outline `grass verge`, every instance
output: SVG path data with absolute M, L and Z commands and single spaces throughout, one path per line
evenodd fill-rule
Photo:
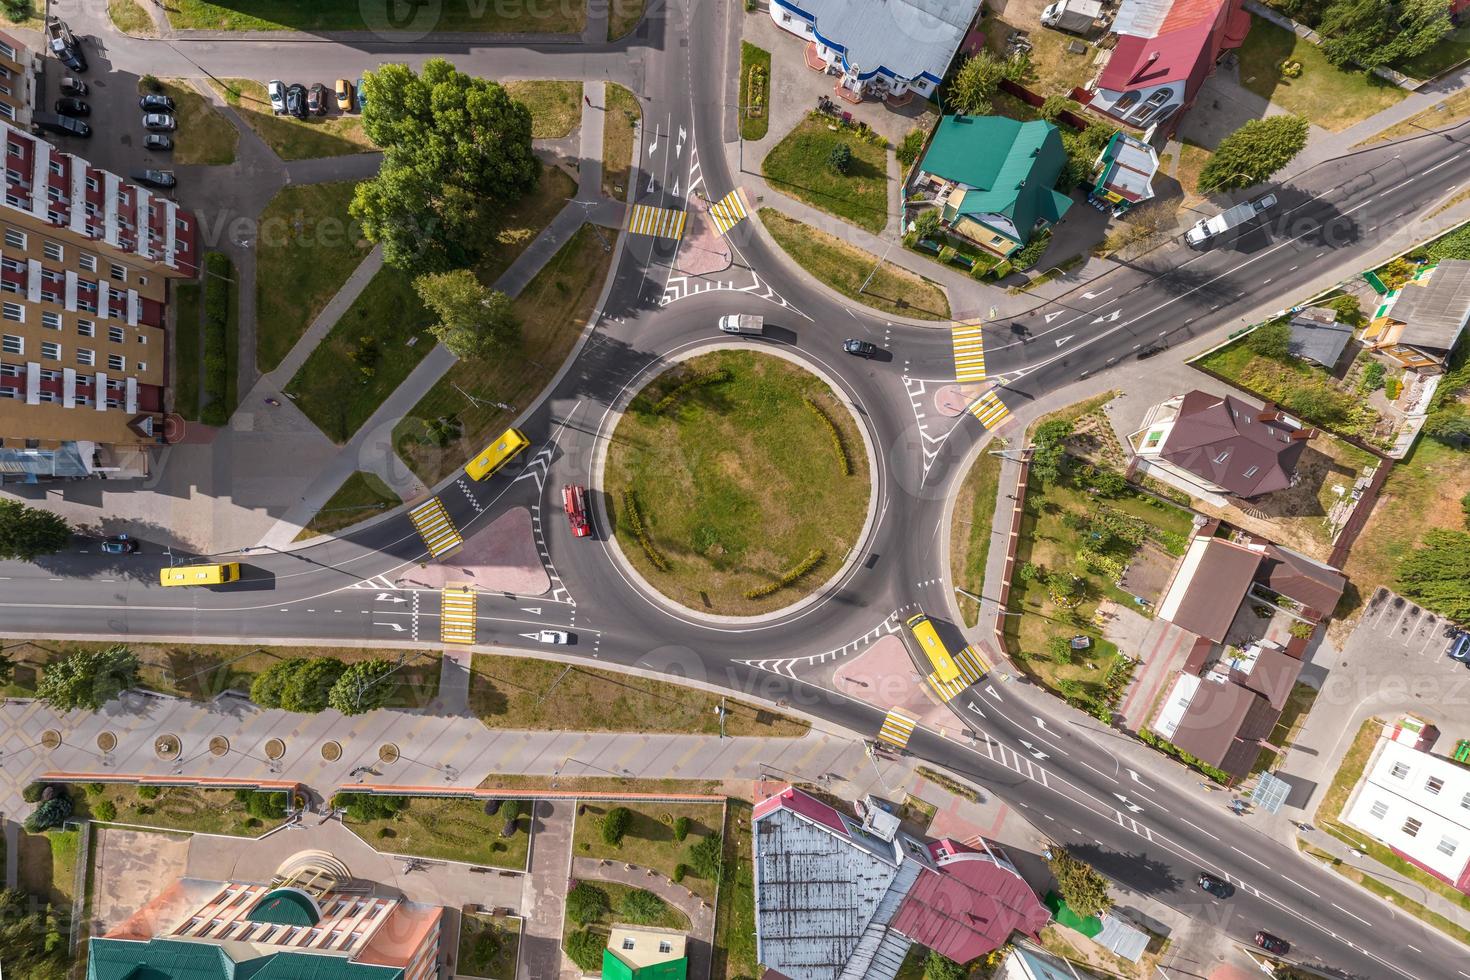
M 1303 852 L 1330 868 L 1339 875 L 1357 884 L 1407 913 L 1430 925 L 1463 944 L 1470 945 L 1470 931 L 1420 904 L 1409 899 L 1384 882 L 1356 867 L 1345 863 L 1339 858 L 1317 848 L 1298 838 L 1297 845 Z
M 512 98 L 525 104 L 532 114 L 532 139 L 558 139 L 566 137 L 580 122 L 582 103 L 582 83 L 573 81 L 530 80 L 506 82 L 503 86 Z
M 747 140 L 760 140 L 768 134 L 769 126 L 771 70 L 771 52 L 742 40 L 739 97 L 739 105 L 742 109 L 741 130 L 743 138 Z M 755 86 L 756 92 L 752 92 L 752 68 L 758 68 L 760 79 Z M 752 94 L 759 98 L 759 103 L 752 104 Z
M 202 335 L 204 363 L 200 416 L 205 424 L 217 427 L 226 425 L 237 404 L 238 316 L 238 289 L 231 260 L 222 252 L 210 252 L 205 255 L 206 278 L 203 283 L 203 308 Z
M 126 784 L 71 784 L 71 795 L 79 814 L 106 821 L 188 833 L 215 834 L 254 838 L 283 823 L 284 817 L 258 816 L 250 812 L 250 792 L 180 786 L 143 787 Z M 261 796 L 275 797 L 276 812 L 284 814 L 286 805 L 285 793 L 268 793 Z M 111 817 L 99 812 L 109 809 L 116 815 Z M 268 812 L 257 805 L 258 814 Z
M 586 802 L 579 805 L 573 836 L 573 855 L 633 864 L 672 879 L 676 877 L 676 866 L 685 865 L 687 870 L 680 882 L 705 901 L 712 901 L 715 896 L 715 882 L 700 877 L 688 866 L 690 848 L 706 836 L 720 833 L 722 828 L 722 807 L 718 804 L 650 803 L 620 804 L 600 802 Z M 607 844 L 601 835 L 601 820 L 609 810 L 621 805 L 632 813 L 629 828 L 620 844 Z M 689 821 L 688 835 L 684 841 L 675 839 L 674 824 L 681 817 Z
M 1404 90 L 1367 72 L 1342 70 L 1332 65 L 1317 45 L 1263 19 L 1253 18 L 1251 28 L 1238 52 L 1240 81 L 1250 91 L 1288 111 L 1306 117 L 1318 126 L 1337 132 L 1394 105 L 1408 94 Z M 1284 78 L 1279 67 L 1283 61 L 1299 62 L 1303 68 L 1298 78 Z
M 633 32 L 644 16 L 647 0 L 611 0 L 610 4 L 607 37 L 608 41 L 616 41 Z
M 78 831 L 52 830 L 39 834 L 20 833 L 19 874 L 18 884 L 22 890 L 51 904 L 56 914 L 69 921 L 74 897 L 76 864 L 79 848 L 79 835 Z
M 522 920 L 515 917 L 496 917 L 475 913 L 463 912 L 461 916 L 456 975 L 491 980 L 514 980 L 518 957 Z
M 607 83 L 602 156 L 602 190 L 607 197 L 621 201 L 626 197 L 633 157 L 636 128 L 641 115 L 641 107 L 636 96 L 629 89 L 614 83 Z
M 160 80 L 159 91 L 173 99 L 176 105 L 177 131 L 173 134 L 174 148 L 167 158 L 171 163 L 182 165 L 229 165 L 235 161 L 240 131 L 185 80 Z M 139 83 L 140 94 L 153 91 Z
M 156 37 L 156 30 L 151 18 L 138 0 L 108 0 L 108 16 L 115 27 L 123 33 L 138 37 Z
M 377 475 L 359 470 L 350 476 L 294 539 L 298 541 L 330 533 L 354 525 L 402 502 L 399 498 Z
M 718 890 L 711 976 L 715 980 L 734 980 L 740 976 L 753 977 L 759 973 L 755 945 L 754 878 L 751 826 L 753 807 L 749 801 L 731 798 L 726 801 L 724 832 L 724 871 Z
M 532 820 L 528 811 L 517 816 L 515 832 L 509 839 L 500 835 L 507 821 L 502 814 L 490 815 L 485 812 L 486 801 L 477 799 L 451 799 L 418 797 L 408 799 L 406 807 L 390 818 L 360 821 L 344 815 L 344 823 L 377 851 L 510 869 L 526 868 Z
M 187 420 L 193 421 L 199 418 L 199 391 L 201 364 L 201 310 L 202 288 L 198 282 L 182 282 L 173 285 L 173 304 L 175 313 L 173 385 L 174 391 L 173 410 Z
M 300 119 L 287 115 L 275 116 L 263 83 L 248 79 L 232 78 L 220 80 L 211 79 L 210 84 L 226 103 L 238 113 L 241 117 L 281 159 L 288 161 L 377 151 L 376 147 L 367 136 L 360 115 L 338 113 L 332 91 L 327 92 L 328 115 Z
M 525 250 L 576 194 L 577 183 L 563 171 L 553 166 L 543 165 L 539 181 L 533 190 L 500 213 L 492 240 L 475 266 L 475 272 L 482 282 L 493 285 L 499 277 Z
M 479 654 L 473 659 L 469 698 L 471 710 L 489 728 L 537 730 L 564 727 L 574 719 L 576 728 L 585 731 L 650 732 L 718 734 L 721 729 L 715 711 L 723 699 L 708 692 L 660 680 L 578 666 L 567 667 L 557 661 Z M 726 698 L 725 732 L 731 736 L 801 737 L 809 729 L 805 722 Z
M 884 263 L 869 279 L 868 274 L 879 262 L 879 257 L 850 245 L 840 239 L 785 215 L 773 208 L 766 207 L 759 209 L 759 217 L 779 246 L 803 269 L 821 282 L 847 297 L 883 313 L 933 321 L 950 319 L 950 308 L 946 293 L 938 284 L 894 265 Z
M 305 5 L 298 0 L 219 0 L 169 0 L 170 25 L 176 30 L 235 31 L 298 31 L 312 33 L 328 31 L 362 31 L 366 27 L 391 36 L 400 27 L 392 24 L 365 24 L 360 0 L 319 0 Z M 425 25 L 417 15 L 400 28 L 407 31 L 431 29 L 442 32 L 490 33 L 580 33 L 586 24 L 586 2 L 528 5 L 483 3 L 476 0 L 446 0 L 432 5 L 433 21 Z
M 888 192 L 887 149 L 839 129 L 835 130 L 825 121 L 808 118 L 798 124 L 766 157 L 762 164 L 762 173 L 774 188 L 819 209 L 874 233 L 881 233 L 888 223 Z M 852 156 L 846 173 L 838 173 L 829 161 L 836 146 L 845 144 L 851 151 Z
M 1452 126 L 1470 117 L 1470 90 L 1462 90 L 1444 98 L 1430 107 L 1415 114 L 1374 134 L 1356 145 L 1361 146 L 1407 137 L 1423 135 L 1426 130 L 1436 130 Z
M 977 595 L 983 594 L 986 565 L 991 542 L 995 534 L 992 524 L 994 518 L 1000 473 L 1000 458 L 984 450 L 976 459 L 961 486 L 956 498 L 953 521 L 950 531 L 950 561 L 951 575 L 955 585 Z M 973 628 L 978 621 L 979 604 L 961 595 L 958 599 L 965 625 Z

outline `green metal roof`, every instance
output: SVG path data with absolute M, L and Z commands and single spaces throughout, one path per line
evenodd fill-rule
M 972 116 L 950 115 L 942 118 L 921 164 L 922 171 L 975 188 L 967 192 L 956 213 L 969 216 L 995 212 L 1009 217 L 1025 241 L 1040 218 L 1052 223 L 1060 220 L 1072 203 L 1070 198 L 1054 189 L 1067 158 L 1056 126 L 1041 119 L 1025 123 L 1002 116 Z
M 250 921 L 275 924 L 315 926 L 319 922 L 320 913 L 314 901 L 304 893 L 294 888 L 278 888 L 264 894 L 246 916 Z
M 156 939 L 147 942 L 94 938 L 89 943 L 87 980 L 400 980 L 404 972 L 399 968 L 355 963 L 341 956 L 291 952 L 276 953 L 236 963 L 218 946 L 211 943 Z
M 609 948 L 604 950 L 603 962 L 601 971 L 603 980 L 686 980 L 688 963 L 687 956 L 637 968 L 632 966 L 621 958 L 615 950 Z

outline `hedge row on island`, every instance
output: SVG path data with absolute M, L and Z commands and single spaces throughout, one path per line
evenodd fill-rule
M 745 593 L 747 599 L 758 599 L 763 598 L 792 585 L 822 564 L 826 557 L 825 551 L 819 549 L 811 552 L 800 562 L 776 580 L 750 590 Z
M 823 407 L 808 396 L 803 396 L 803 401 L 806 406 L 822 423 L 827 430 L 835 452 L 838 458 L 843 475 L 850 476 L 853 471 L 851 460 L 846 444 L 841 432 Z
M 660 571 L 669 571 L 670 567 L 668 561 L 657 549 L 644 526 L 635 495 L 632 490 L 623 490 L 624 509 L 629 526 L 651 564 Z

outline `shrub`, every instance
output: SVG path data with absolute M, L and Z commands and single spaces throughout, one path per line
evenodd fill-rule
M 949 959 L 936 951 L 930 950 L 924 962 L 923 975 L 923 980 L 963 980 L 968 975 L 965 967 Z
M 1296 638 L 1305 639 L 1309 639 L 1312 635 L 1315 629 L 1312 624 L 1299 621 L 1295 621 L 1288 628 L 1289 635 Z
M 933 207 L 927 207 L 919 212 L 912 223 L 911 230 L 921 239 L 931 239 L 940 233 L 941 225 L 941 216 L 938 209 Z
M 73 807 L 70 799 L 64 796 L 59 796 L 52 799 L 42 801 L 26 820 L 25 827 L 28 832 L 34 833 L 61 826 L 72 815 Z
M 1382 362 L 1375 360 L 1370 360 L 1362 372 L 1361 386 L 1364 391 L 1373 391 L 1383 388 L 1385 383 L 1386 369 Z
M 1470 492 L 1467 493 L 1461 497 L 1460 504 L 1466 526 L 1470 528 Z
M 161 787 L 154 785 L 141 785 L 137 787 L 137 793 L 138 797 L 144 800 L 150 800 L 155 799 L 160 795 Z
M 606 891 L 583 881 L 568 892 L 566 900 L 566 912 L 568 917 L 579 924 L 585 925 L 595 921 L 611 911 L 610 901 Z
M 1207 764 L 1179 748 L 1148 729 L 1139 729 L 1137 734 L 1140 741 L 1180 761 L 1191 768 L 1204 774 L 1217 783 L 1224 785 L 1230 783 L 1231 777 L 1222 770 Z
M 92 809 L 93 814 L 96 819 L 101 821 L 108 822 L 116 819 L 117 813 L 116 805 L 110 800 L 105 799 L 98 802 Z
M 786 572 L 778 579 L 750 590 L 745 593 L 747 599 L 759 599 L 770 595 L 795 583 L 824 562 L 826 556 L 825 551 L 818 549 L 808 554 L 804 559 Z
M 620 846 L 630 827 L 632 820 L 632 813 L 628 808 L 619 806 L 611 808 L 604 816 L 601 823 L 601 836 L 604 843 L 614 846 Z
M 362 793 L 339 793 L 332 798 L 332 805 L 337 808 L 345 808 L 349 821 L 364 823 L 373 821 L 393 819 L 397 814 L 408 806 L 408 797 L 391 795 L 381 795 Z
M 1418 270 L 1418 266 L 1405 258 L 1401 257 L 1393 260 L 1377 272 L 1378 277 L 1385 287 L 1391 290 L 1396 289 L 1406 284 L 1415 274 Z
M 684 816 L 680 816 L 674 822 L 673 827 L 673 831 L 676 841 L 683 842 L 687 837 L 690 826 L 690 821 L 688 817 Z M 1465 501 L 1470 502 L 1470 494 L 1466 494 Z M 1470 506 L 1467 506 L 1467 514 L 1470 514 Z
M 803 402 L 810 412 L 819 419 L 828 433 L 829 437 L 839 461 L 839 465 L 844 475 L 851 475 L 853 471 L 851 460 L 842 433 L 822 406 L 809 397 L 804 395 Z
M 1030 269 L 1039 261 L 1049 245 L 1051 234 L 1049 229 L 1035 235 L 1020 249 L 1010 255 L 1011 266 L 1018 271 L 1024 271 Z
M 1072 103 L 1070 99 L 1062 95 L 1053 95 L 1047 97 L 1038 111 L 1041 118 L 1051 122 L 1055 123 L 1062 113 L 1070 110 Z
M 912 165 L 917 159 L 924 146 L 927 136 L 924 130 L 915 128 L 906 134 L 896 149 L 896 155 L 901 164 L 906 168 Z
M 1053 662 L 1060 664 L 1070 664 L 1074 661 L 1076 652 L 1071 645 L 1069 637 L 1054 635 L 1048 638 L 1047 645 L 1048 653 Z
M 40 782 L 33 782 L 26 785 L 23 791 L 22 797 L 24 801 L 30 803 L 36 803 L 40 802 L 42 794 L 47 785 Z
M 383 826 L 378 829 L 376 833 L 377 838 L 382 839 L 387 839 L 395 836 L 395 831 L 387 826 Z
M 263 820 L 279 820 L 285 818 L 287 809 L 287 798 L 285 792 L 274 792 L 252 791 L 246 801 L 246 809 L 248 814 Z
M 644 889 L 635 889 L 626 894 L 619 904 L 618 913 L 620 917 L 637 924 L 649 924 L 656 923 L 668 913 L 668 906 L 658 895 Z
M 949 265 L 954 263 L 958 253 L 956 249 L 950 245 L 945 245 L 940 248 L 937 257 L 938 261 L 942 264 Z
M 1385 396 L 1391 401 L 1397 400 L 1402 391 L 1402 382 L 1400 378 L 1396 376 L 1390 376 L 1385 381 Z
M 519 800 L 508 800 L 503 803 L 502 808 L 506 819 L 509 820 L 517 819 L 523 813 L 523 802 Z
M 830 151 L 828 158 L 828 166 L 836 173 L 840 175 L 847 175 L 851 169 L 853 154 L 850 146 L 845 142 L 837 142 Z
M 656 569 L 667 572 L 670 568 L 668 561 L 654 545 L 642 520 L 635 494 L 632 490 L 623 490 L 624 513 L 630 529 L 650 562 Z
M 91 795 L 99 795 L 105 791 L 106 785 L 103 783 L 97 782 L 93 782 L 86 785 L 86 791 Z
M 588 972 L 600 969 L 606 941 L 603 937 L 588 930 L 578 930 L 569 936 L 565 945 L 565 950 L 569 958 L 581 969 Z
M 711 834 L 697 841 L 690 849 L 690 865 L 695 874 L 704 879 L 718 882 L 723 868 L 723 844 L 721 834 Z
M 668 391 L 651 409 L 652 414 L 661 415 L 689 392 L 697 388 L 706 387 L 725 383 L 731 380 L 733 376 L 731 370 L 722 368 L 714 371 L 696 372 Z
M 1288 321 L 1277 319 L 1261 325 L 1248 335 L 1246 343 L 1250 350 L 1261 356 L 1285 362 L 1289 357 L 1290 327 Z
M 676 884 L 682 882 L 689 870 L 687 865 L 683 863 L 677 863 L 674 868 L 672 879 Z

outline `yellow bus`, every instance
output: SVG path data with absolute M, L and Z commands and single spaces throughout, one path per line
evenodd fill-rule
M 530 444 L 528 439 L 517 429 L 511 427 L 466 466 L 466 474 L 478 481 L 486 479 Z
M 952 682 L 961 675 L 954 660 L 937 633 L 931 620 L 924 614 L 920 613 L 907 620 L 906 624 L 933 667 L 935 676 L 942 682 Z
M 161 569 L 160 580 L 162 586 L 217 585 L 237 581 L 240 576 L 240 565 L 236 562 L 173 567 Z

